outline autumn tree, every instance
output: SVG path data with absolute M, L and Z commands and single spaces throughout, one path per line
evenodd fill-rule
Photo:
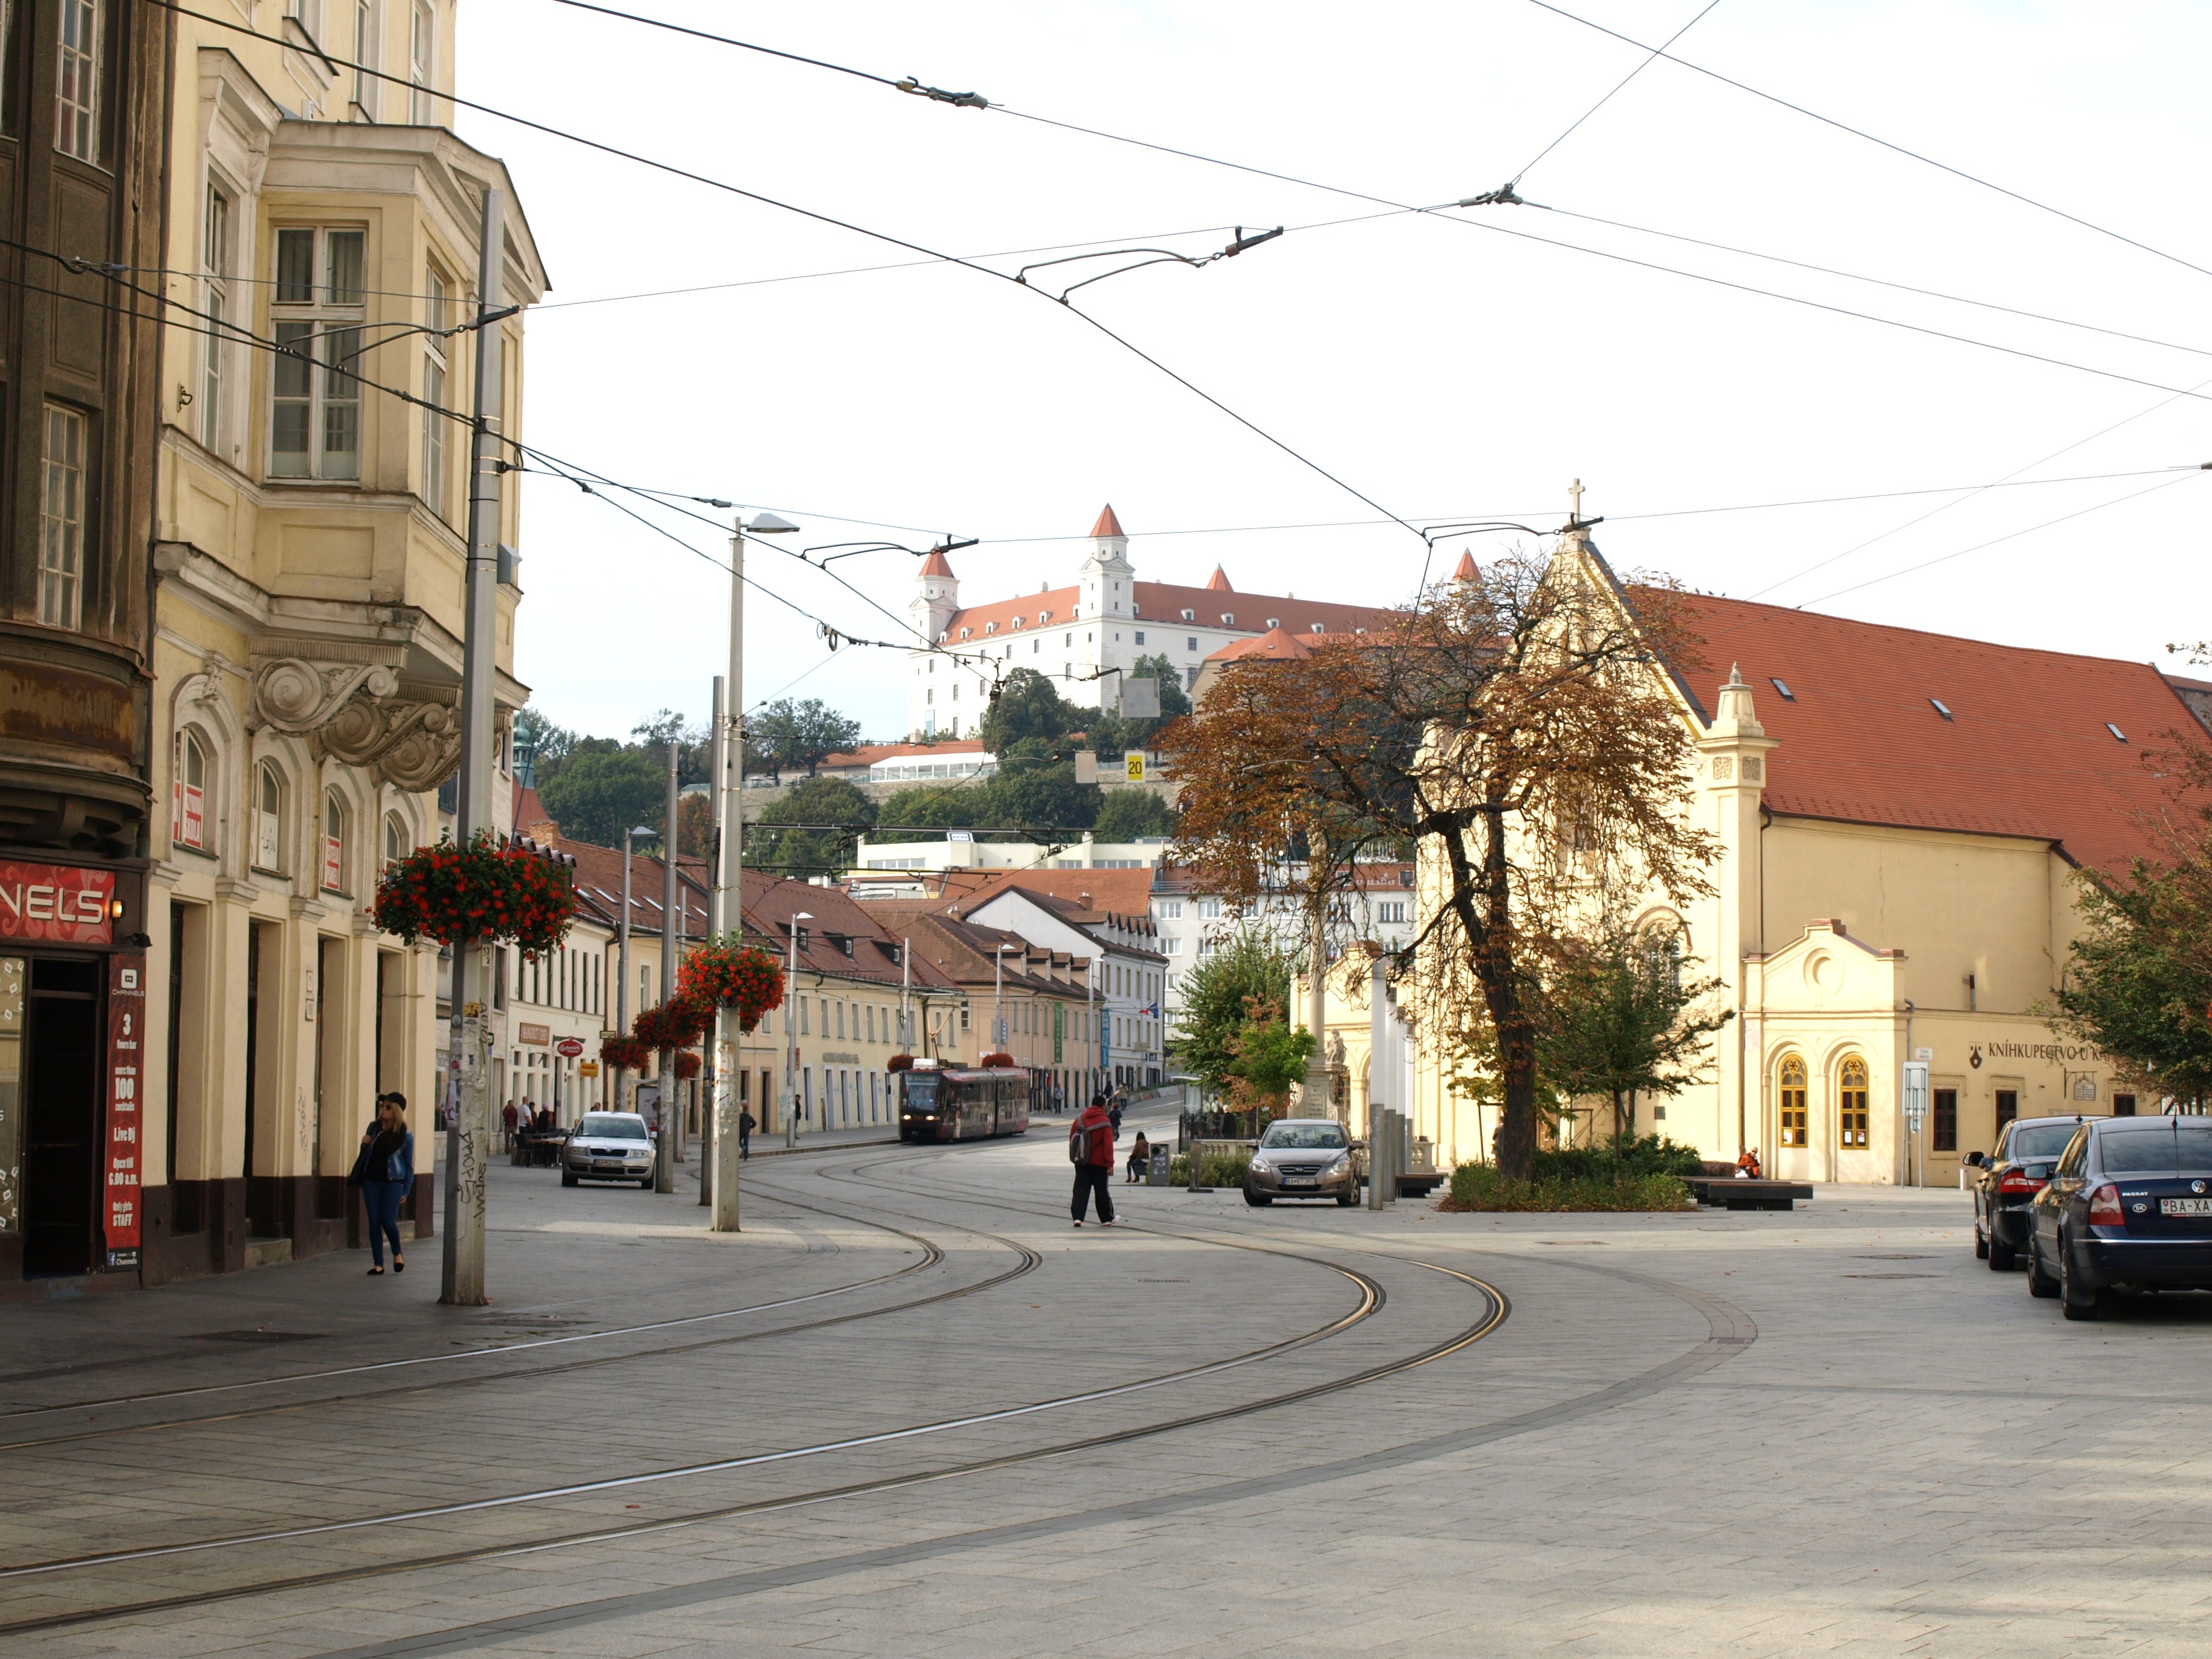
M 1430 589 L 1414 607 L 1361 635 L 1320 641 L 1304 659 L 1253 659 L 1228 671 L 1199 709 L 1155 740 L 1181 784 L 1176 848 L 1239 898 L 1256 899 L 1268 871 L 1304 860 L 1313 885 L 1350 891 L 1357 863 L 1411 843 L 1425 866 L 1425 921 L 1413 948 L 1418 1017 L 1444 1034 L 1486 1024 L 1495 1034 L 1501 1115 L 1496 1149 L 1502 1175 L 1526 1178 L 1536 1143 L 1537 1026 L 1527 989 L 1611 893 L 1662 892 L 1679 907 L 1709 894 L 1717 839 L 1686 819 L 1693 751 L 1687 717 L 1674 690 L 1670 670 L 1693 659 L 1692 642 L 1663 586 L 1624 590 L 1579 532 L 1547 557 L 1520 550 Z

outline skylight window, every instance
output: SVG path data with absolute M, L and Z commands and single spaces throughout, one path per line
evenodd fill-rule
M 1771 678 L 1771 682 L 1784 700 L 1796 702 L 1795 694 L 1785 682 L 1778 678 Z
M 2128 741 L 2124 733 L 2118 726 L 2109 721 L 2105 723 L 2106 728 L 2118 741 L 2124 743 Z
M 1941 700 L 1931 697 L 1929 701 L 1942 720 L 1948 722 L 1955 720 L 1953 711 Z

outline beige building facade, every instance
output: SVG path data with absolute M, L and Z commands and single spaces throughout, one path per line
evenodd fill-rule
M 436 952 L 380 934 L 369 911 L 385 863 L 439 836 L 439 793 L 458 763 L 468 441 L 474 337 L 454 327 L 474 316 L 482 192 L 495 186 L 507 202 L 496 305 L 528 305 L 546 278 L 502 166 L 454 138 L 441 100 L 337 68 L 330 59 L 360 55 L 430 89 L 452 88 L 452 0 L 343 12 L 347 37 L 324 56 L 319 4 L 295 6 L 279 45 L 178 14 L 167 211 L 170 296 L 191 308 L 168 313 L 155 532 L 154 790 L 167 815 L 153 836 L 148 1034 L 158 1055 L 146 1153 L 149 1281 L 340 1246 L 359 1228 L 343 1181 L 380 1091 L 408 1097 L 419 1170 L 431 1169 L 442 966 Z M 520 562 L 502 558 L 497 643 L 498 804 L 511 801 L 509 729 L 526 693 L 511 677 Z M 501 432 L 520 431 L 522 340 L 520 316 L 504 320 Z M 504 483 L 499 542 L 518 546 L 517 489 Z M 428 1231 L 432 1183 L 417 1181 L 411 1214 Z

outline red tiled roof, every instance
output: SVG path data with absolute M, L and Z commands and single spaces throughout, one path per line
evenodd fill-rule
M 1225 592 L 1234 592 L 1222 566 L 1217 564 L 1216 568 L 1205 586 L 1208 591 Z
M 997 623 L 997 635 L 1006 635 L 1016 617 L 1023 618 L 1024 633 L 1039 627 L 1064 626 L 1074 623 L 1080 587 L 1070 586 L 962 609 L 946 622 L 945 640 L 955 646 L 962 641 L 961 629 L 971 629 L 970 645 L 982 639 L 990 630 L 989 624 Z
M 1091 538 L 1122 538 L 1126 535 L 1110 503 L 1107 503 L 1103 508 L 1090 533 Z
M 1454 573 L 1454 579 L 1457 580 L 1472 580 L 1477 579 L 1479 572 L 1470 551 L 1463 551 Z
M 1350 633 L 1360 629 L 1379 629 L 1395 613 L 1388 608 L 1300 599 L 1208 587 L 1195 588 L 1139 580 L 1133 584 L 1137 623 L 1179 623 L 1182 609 L 1194 611 L 1196 625 L 1211 628 L 1229 627 L 1255 634 L 1266 632 L 1271 617 L 1287 631 L 1303 635 L 1313 633 L 1316 623 L 1325 633 Z M 1221 623 L 1225 596 L 1234 623 Z
M 988 751 L 981 740 L 947 739 L 931 744 L 910 743 L 890 743 L 860 745 L 854 750 L 824 757 L 818 764 L 818 769 L 848 770 L 862 769 L 881 761 L 911 757 L 933 757 L 948 758 L 957 756 L 980 755 Z
M 2166 787 L 2142 758 L 2195 729 L 2176 690 L 2150 665 L 1974 641 L 1694 593 L 1672 596 L 1705 643 L 1705 665 L 1685 674 L 1699 704 L 1709 706 L 1729 663 L 1740 665 L 1765 733 L 1780 744 L 1769 756 L 1764 803 L 1777 814 L 2031 838 L 2057 842 L 2079 864 L 2112 868 L 2152 849 L 2135 816 L 2165 803 Z M 1794 696 L 1786 700 L 1773 682 L 1779 678 Z
M 953 901 L 963 915 L 1011 887 L 1086 906 L 1091 912 L 1149 920 L 1152 872 L 1146 868 L 1069 869 L 991 872 L 991 878 Z
M 939 576 L 957 579 L 942 550 L 933 548 L 927 556 L 918 574 L 923 577 Z
M 1259 636 L 1237 640 L 1209 654 L 1207 662 L 1225 663 L 1256 657 L 1274 659 L 1302 659 L 1312 656 L 1311 641 L 1328 638 L 1324 635 L 1295 635 L 1278 628 Z

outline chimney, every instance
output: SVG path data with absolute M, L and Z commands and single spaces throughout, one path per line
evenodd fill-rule
M 1079 896 L 1080 902 L 1087 910 L 1092 907 L 1092 895 L 1087 891 L 1081 891 Z

